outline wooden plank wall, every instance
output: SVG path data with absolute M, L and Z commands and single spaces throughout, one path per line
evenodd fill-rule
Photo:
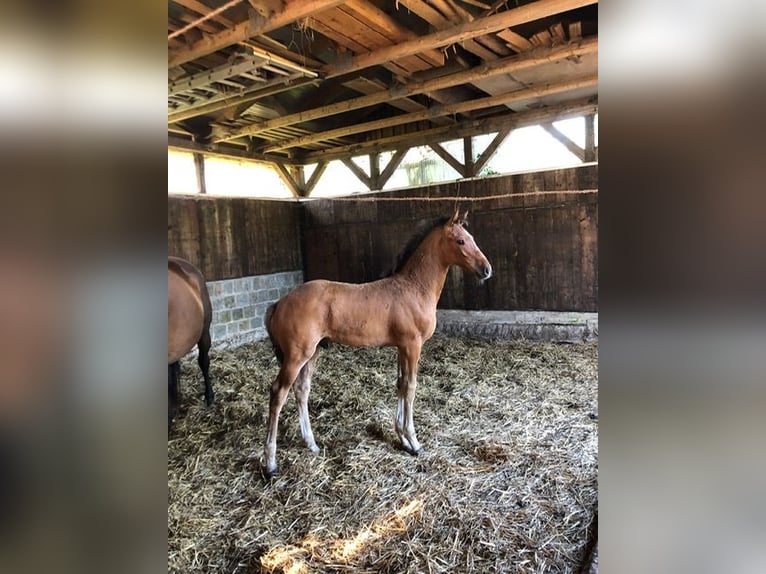
M 443 308 L 511 310 L 520 309 L 594 312 L 598 310 L 598 252 L 597 248 L 598 214 L 597 194 L 577 195 L 556 194 L 549 196 L 509 198 L 460 204 L 462 208 L 470 208 L 470 230 L 494 267 L 494 277 L 484 284 L 478 284 L 471 275 L 455 269 L 450 272 L 439 306 Z M 354 282 L 370 281 L 381 277 L 392 265 L 397 255 L 420 224 L 454 211 L 454 203 L 445 201 L 359 202 L 319 200 L 303 204 L 302 217 L 305 280 L 320 278 Z M 388 197 L 478 197 L 515 192 L 597 189 L 597 165 L 447 183 L 381 194 Z
M 301 270 L 303 266 L 300 247 L 300 205 L 295 202 L 272 201 L 243 198 L 225 198 L 178 196 L 168 196 L 168 253 L 188 259 L 200 267 L 208 281 L 218 280 L 288 271 Z

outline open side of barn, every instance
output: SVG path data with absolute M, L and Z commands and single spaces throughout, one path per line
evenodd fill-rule
M 389 271 L 406 242 L 419 225 L 452 211 L 456 205 L 469 211 L 470 230 L 495 269 L 493 278 L 482 285 L 456 267 L 450 271 L 438 307 L 444 310 L 492 311 L 495 315 L 441 313 L 440 324 L 448 332 L 486 336 L 521 335 L 532 340 L 593 340 L 597 335 L 598 285 L 598 231 L 597 165 L 457 181 L 360 196 L 354 202 L 329 199 L 297 202 L 252 199 L 172 196 L 168 199 L 168 252 L 197 262 L 208 280 L 214 311 L 213 344 L 231 346 L 266 338 L 263 319 L 266 308 L 303 281 L 318 278 L 357 283 L 378 279 Z M 454 197 L 471 198 L 455 202 Z

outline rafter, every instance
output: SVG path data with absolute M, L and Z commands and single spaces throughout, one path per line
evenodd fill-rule
M 459 114 L 500 105 L 506 105 L 514 101 L 541 97 L 560 92 L 590 87 L 597 85 L 598 79 L 595 75 L 579 79 L 550 84 L 540 87 L 533 87 L 502 94 L 449 105 L 438 105 L 426 111 L 404 114 L 381 120 L 367 122 L 291 139 L 267 146 L 263 152 L 268 153 L 296 147 L 306 146 L 310 144 L 374 130 L 385 128 L 452 114 Z
M 207 55 L 257 35 L 264 34 L 290 24 L 293 22 L 342 4 L 346 0 L 293 0 L 285 4 L 284 9 L 279 12 L 273 14 L 270 18 L 266 19 L 259 15 L 255 15 L 229 29 L 216 34 L 206 36 L 186 48 L 172 52 L 169 57 L 168 66 L 171 67 L 185 63 Z
M 275 163 L 273 158 L 267 158 L 261 154 L 252 152 L 230 144 L 222 144 L 194 142 L 187 138 L 184 138 L 177 135 L 168 135 L 168 149 L 173 149 L 181 151 L 198 152 L 213 156 L 240 159 L 271 164 Z
M 389 161 L 386 167 L 380 175 L 378 179 L 378 189 L 382 189 L 393 174 L 405 156 L 409 148 L 404 148 L 396 150 L 396 151 Z
M 585 150 L 579 146 L 554 126 L 552 122 L 542 123 L 541 125 L 548 133 L 564 146 L 581 161 L 585 161 Z
M 465 176 L 465 165 L 460 162 L 438 143 L 433 143 L 428 145 L 435 152 L 447 163 L 457 171 L 460 175 Z
M 291 192 L 294 197 L 303 197 L 303 187 L 300 181 L 297 181 L 290 172 L 287 166 L 283 163 L 275 162 L 274 166 L 278 174 Z M 303 171 L 299 169 L 299 174 Z
M 375 139 L 367 142 L 363 142 L 307 153 L 296 160 L 305 163 L 309 163 L 324 159 L 330 160 L 370 153 L 380 153 L 408 145 L 426 145 L 433 142 L 447 141 L 463 137 L 480 135 L 506 129 L 510 130 L 532 125 L 537 125 L 546 121 L 554 121 L 577 117 L 596 112 L 599 105 L 587 99 L 517 113 L 503 117 L 491 117 L 478 120 L 466 120 L 455 125 L 439 127 Z
M 301 195 L 304 197 L 309 197 L 311 193 L 326 169 L 328 164 L 326 161 L 322 160 L 318 162 L 318 163 L 314 171 L 306 184 L 305 189 L 303 189 Z
M 281 77 L 266 83 L 256 85 L 252 89 L 233 95 L 223 95 L 212 98 L 202 105 L 196 105 L 168 114 L 168 123 L 174 123 L 202 115 L 206 115 L 224 109 L 246 103 L 252 103 L 260 99 L 280 93 L 298 87 L 317 83 L 318 79 L 306 78 L 299 72 L 286 77 Z
M 507 127 L 500 130 L 492 141 L 477 159 L 474 163 L 474 169 L 475 173 L 479 173 L 495 153 L 499 147 L 506 139 L 510 133 L 511 129 Z
M 214 9 L 197 0 L 173 0 L 174 3 L 185 7 L 195 12 L 200 15 L 206 15 Z M 217 14 L 211 18 L 212 20 L 230 28 L 234 23 L 229 19 L 221 14 Z
M 369 189 L 372 189 L 372 178 L 367 175 L 351 158 L 344 158 L 342 161 L 351 172 Z
M 506 74 L 567 58 L 598 52 L 598 39 L 590 39 L 579 43 L 524 53 L 486 63 L 468 70 L 429 80 L 412 82 L 402 86 L 394 86 L 388 89 L 329 105 L 254 124 L 240 129 L 232 130 L 214 126 L 213 137 L 215 141 L 225 141 L 248 135 L 255 135 L 271 129 L 305 122 L 387 102 L 392 99 L 398 99 L 468 83 L 502 74 Z
M 423 51 L 465 41 L 465 40 L 565 12 L 589 5 L 596 4 L 598 0 L 539 0 L 494 15 L 482 18 L 414 39 L 353 57 L 347 62 L 340 62 L 326 67 L 326 71 L 329 76 L 358 71 L 365 68 L 419 53 Z

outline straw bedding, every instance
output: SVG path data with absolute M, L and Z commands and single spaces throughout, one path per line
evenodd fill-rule
M 281 472 L 271 482 L 262 478 L 260 461 L 265 433 L 269 386 L 278 368 L 267 341 L 211 355 L 216 404 L 207 409 L 201 396 L 201 377 L 194 361 L 188 359 L 182 364 L 181 408 L 168 443 L 168 567 L 170 572 L 265 572 L 269 573 L 354 572 L 578 572 L 587 552 L 597 505 L 597 344 L 560 345 L 509 341 L 481 341 L 434 336 L 423 348 L 415 406 L 415 425 L 425 452 L 414 458 L 396 447 L 393 421 L 395 413 L 396 350 L 390 349 L 353 349 L 333 345 L 321 353 L 308 407 L 321 454 L 311 455 L 301 438 L 293 395 L 281 415 L 277 457 Z

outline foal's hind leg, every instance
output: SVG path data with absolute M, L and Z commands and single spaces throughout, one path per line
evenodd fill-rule
M 417 370 L 421 347 L 418 343 L 399 348 L 399 377 L 397 386 L 398 394 L 398 401 L 395 428 L 404 449 L 411 454 L 417 454 L 421 449 L 415 432 L 413 416 L 415 392 L 417 384 Z
M 279 416 L 292 386 L 296 380 L 301 370 L 311 357 L 311 355 L 304 355 L 296 357 L 291 354 L 286 354 L 279 372 L 270 389 L 269 417 L 268 430 L 264 451 L 265 472 L 268 476 L 272 476 L 277 470 L 276 457 L 276 444 Z
M 209 325 L 203 332 L 202 336 L 198 343 L 198 348 L 199 352 L 198 357 L 198 363 L 203 375 L 205 386 L 205 395 L 206 403 L 209 407 L 214 399 L 214 393 L 212 389 L 209 373 L 209 366 L 210 362 L 209 357 L 209 352 L 211 345 L 211 338 L 209 329 Z
M 308 408 L 308 399 L 311 388 L 311 382 L 317 358 L 319 351 L 317 350 L 309 361 L 304 365 L 299 374 L 295 383 L 294 390 L 297 404 L 302 435 L 308 448 L 314 453 L 319 453 L 320 450 L 315 441 L 310 422 Z

